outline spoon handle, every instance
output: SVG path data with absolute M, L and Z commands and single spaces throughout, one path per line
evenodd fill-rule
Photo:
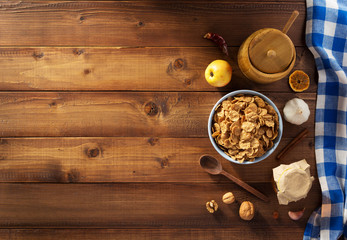
M 222 170 L 221 174 L 222 174 L 240 186 L 249 192 L 268 203 L 269 200 L 268 197 L 263 194 L 246 183 L 232 175 L 228 173 L 223 170 Z
M 287 34 L 288 31 L 292 25 L 299 14 L 300 13 L 296 10 L 294 11 L 293 12 L 291 16 L 284 27 L 282 31 L 285 34 Z

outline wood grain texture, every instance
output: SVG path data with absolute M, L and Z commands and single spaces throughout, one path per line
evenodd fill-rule
M 0 92 L 0 106 L 2 110 L 0 116 L 2 127 L 0 131 L 0 137 L 51 136 L 88 137 L 103 137 L 107 136 L 118 137 L 207 137 L 207 123 L 210 112 L 214 105 L 225 93 L 201 92 L 197 93 L 191 92 L 100 92 L 89 93 L 87 92 L 73 93 L 36 92 Z M 309 120 L 300 126 L 308 128 L 311 132 L 309 136 L 313 137 L 313 128 L 316 93 L 303 93 L 299 94 L 285 93 L 270 93 L 266 95 L 282 110 L 286 102 L 295 96 L 299 96 L 308 103 L 311 113 Z M 284 121 L 284 137 L 295 137 L 299 126 L 290 124 Z
M 0 184 L 0 211 L 1 215 L 0 222 L 0 228 L 112 228 L 149 228 L 206 228 L 223 227 L 250 230 L 254 227 L 263 228 L 264 232 L 275 230 L 274 226 L 290 227 L 295 226 L 304 228 L 310 214 L 319 204 L 320 188 L 314 185 L 307 198 L 287 206 L 279 206 L 274 192 L 270 183 L 259 183 L 254 186 L 270 197 L 270 203 L 266 203 L 232 184 L 209 184 L 205 183 L 197 184 L 141 183 L 136 184 L 120 183 L 116 184 Z M 252 201 L 256 210 L 254 219 L 248 222 L 241 219 L 238 215 L 239 204 L 246 200 Z M 301 208 L 306 207 L 304 217 L 295 223 L 287 216 L 287 211 Z M 221 202 L 222 195 L 228 191 L 232 191 L 237 199 L 237 203 L 230 205 L 226 205 Z M 214 198 L 219 204 L 219 211 L 211 215 L 205 208 L 205 203 Z M 280 218 L 276 220 L 272 217 L 274 209 L 279 212 Z
M 0 239 L 17 240 L 39 239 L 41 240 L 64 239 L 105 240 L 119 240 L 130 239 L 134 240 L 138 239 L 153 240 L 159 240 L 206 239 L 212 239 L 216 240 L 229 239 L 237 240 L 246 239 L 260 239 L 271 240 L 275 238 L 278 239 L 301 239 L 303 234 L 303 229 L 294 226 L 288 227 L 283 227 L 277 226 L 275 230 L 269 229 L 264 233 L 264 229 L 253 226 L 252 228 L 247 231 L 234 228 L 214 228 L 192 229 L 165 229 L 161 228 L 157 229 L 0 229 Z
M 302 239 L 305 226 L 312 211 L 321 204 L 321 192 L 316 171 L 314 151 L 314 111 L 316 102 L 317 76 L 312 55 L 305 46 L 304 37 L 306 5 L 304 0 L 244 1 L 231 0 L 209 1 L 202 0 L 178 1 L 67 1 L 44 1 L 38 0 L 0 1 L 0 239 L 165 239 Z M 253 89 L 271 98 L 282 112 L 285 102 L 294 97 L 300 97 L 307 102 L 311 111 L 310 119 L 300 127 L 284 122 L 283 138 L 276 152 L 261 163 L 248 166 L 232 164 L 218 156 L 207 137 L 207 122 L 210 111 L 217 100 L 228 92 L 240 89 Z M 288 33 L 296 46 L 297 60 L 294 69 L 304 70 L 311 77 L 311 87 L 303 93 L 292 93 L 286 78 L 270 85 L 260 85 L 247 80 L 239 70 L 236 59 L 239 46 L 253 32 L 263 27 L 283 28 L 294 9 L 301 13 Z M 288 164 L 303 158 L 307 159 L 315 180 L 307 198 L 285 206 L 279 206 L 272 184 L 272 168 L 282 163 Z M 202 154 L 209 154 L 220 159 L 225 169 L 270 197 L 270 203 L 265 203 L 222 176 L 210 176 L 199 167 L 198 160 Z M 224 88 L 214 88 L 205 83 L 204 74 L 206 66 L 215 59 L 227 59 L 233 67 L 233 82 Z M 310 135 L 280 162 L 275 160 L 276 154 L 304 128 L 309 128 Z M 206 32 L 216 32 L 224 37 L 229 46 L 230 58 L 226 58 L 213 42 L 202 38 Z M 255 218 L 249 222 L 241 220 L 238 215 L 239 205 L 246 200 L 253 201 L 256 211 Z M 306 208 L 303 219 L 294 222 L 287 216 L 288 210 L 300 210 Z M 238 202 L 231 205 L 222 204 L 221 197 L 227 191 L 233 192 Z M 219 203 L 219 211 L 215 214 L 208 213 L 204 204 L 212 198 Z M 280 213 L 277 220 L 271 216 L 275 210 Z
M 305 2 L 250 2 L 246 4 L 241 1 L 219 2 L 190 2 L 178 1 L 165 3 L 148 1 L 99 1 L 25 1 L 15 2 L 1 1 L 0 6 L 1 13 L 0 30 L 2 36 L 0 40 L 0 45 L 5 46 L 213 46 L 201 37 L 208 32 L 216 32 L 224 36 L 229 46 L 239 46 L 246 37 L 256 30 L 266 27 L 282 29 L 289 18 L 293 10 L 298 10 L 300 15 L 292 27 L 295 31 L 291 30 L 288 34 L 296 46 L 304 46 Z
M 0 143 L 0 182 L 42 182 L 71 183 L 114 182 L 209 182 L 222 182 L 231 183 L 228 179 L 222 176 L 213 176 L 204 172 L 198 162 L 201 155 L 208 154 L 220 159 L 226 171 L 247 182 L 272 182 L 272 169 L 280 164 L 287 164 L 305 158 L 311 166 L 311 173 L 316 177 L 316 168 L 314 158 L 313 138 L 304 139 L 302 143 L 294 148 L 282 161 L 276 161 L 274 156 L 292 139 L 284 138 L 281 142 L 278 149 L 268 158 L 260 163 L 247 166 L 231 163 L 219 156 L 212 146 L 208 138 L 123 138 L 1 138 Z
M 260 91 L 269 91 L 274 92 L 291 91 L 288 82 L 288 77 L 271 84 L 271 88 L 267 85 L 257 84 L 247 79 L 241 72 L 237 64 L 237 47 L 229 48 L 231 58 L 227 59 L 216 47 L 156 48 L 49 48 L 0 48 L 0 90 L 23 90 L 88 91 L 111 91 L 115 90 L 148 91 L 229 91 L 236 89 L 256 89 Z M 230 62 L 233 69 L 232 83 L 223 88 L 214 88 L 206 82 L 204 74 L 206 66 L 215 59 L 224 59 Z M 307 92 L 316 92 L 317 86 L 316 82 L 317 78 L 312 55 L 307 48 L 297 47 L 297 59 L 294 69 L 304 70 L 311 77 L 311 85 Z

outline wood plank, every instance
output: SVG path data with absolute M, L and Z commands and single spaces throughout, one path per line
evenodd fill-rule
M 226 0 L 216 1 L 162 1 L 158 3 L 151 1 L 56 1 L 25 0 L 17 2 L 0 1 L 0 102 L 0 239 L 231 239 L 301 239 L 310 214 L 320 203 L 321 195 L 314 158 L 314 113 L 317 85 L 317 76 L 312 56 L 304 45 L 305 1 L 278 0 L 262 2 Z M 205 153 L 218 157 L 207 137 L 206 125 L 209 112 L 217 100 L 228 91 L 247 88 L 262 92 L 274 100 L 281 112 L 286 101 L 296 96 L 303 98 L 310 106 L 311 116 L 308 122 L 298 127 L 285 122 L 284 137 L 278 150 L 262 163 L 249 166 L 240 166 L 221 159 L 226 170 L 241 178 L 270 197 L 270 203 L 264 203 L 222 176 L 211 176 L 202 171 L 197 162 L 198 157 Z M 237 48 L 249 34 L 263 27 L 282 28 L 294 9 L 301 13 L 289 34 L 297 48 L 298 59 L 294 69 L 302 69 L 310 75 L 312 82 L 310 89 L 302 94 L 293 94 L 285 80 L 270 85 L 257 85 L 244 78 L 236 64 Z M 316 178 L 307 199 L 279 207 L 271 182 L 271 169 L 281 163 L 288 163 L 304 158 L 312 165 L 311 171 Z M 212 42 L 201 38 L 208 31 L 219 32 L 230 44 L 231 62 L 234 69 L 233 83 L 225 88 L 213 88 L 204 81 L 204 70 L 208 63 L 217 58 L 226 59 Z M 310 129 L 310 135 L 281 162 L 275 161 L 275 154 L 304 128 Z M 238 207 L 243 200 L 250 200 L 255 204 L 256 216 L 251 222 L 242 221 L 238 216 Z M 288 210 L 298 210 L 306 207 L 305 216 L 295 223 L 287 217 Z M 205 211 L 205 201 L 216 199 L 220 206 L 219 211 L 213 215 Z M 221 196 L 231 190 L 237 198 L 237 202 L 228 206 L 222 203 Z M 272 214 L 275 209 L 280 213 L 279 219 L 273 219 Z
M 270 202 L 265 202 L 252 196 L 233 184 L 170 184 L 164 183 L 110 184 L 0 184 L 0 228 L 145 228 L 206 228 L 225 227 L 238 230 L 245 229 L 261 228 L 265 231 L 272 232 L 273 226 L 304 228 L 311 213 L 320 203 L 320 189 L 316 181 L 307 198 L 286 206 L 279 206 L 274 192 L 270 183 L 257 184 L 254 186 L 270 197 Z M 238 215 L 239 204 L 246 200 L 252 201 L 256 211 L 254 219 L 249 222 L 240 219 Z M 305 214 L 299 221 L 293 222 L 287 215 L 288 210 L 297 210 L 306 206 Z M 226 205 L 221 202 L 222 195 L 228 191 L 232 191 L 237 199 L 237 203 L 230 205 Z M 215 214 L 210 214 L 205 208 L 205 203 L 212 199 L 216 200 L 219 204 L 219 211 Z M 274 210 L 279 212 L 279 219 L 273 219 L 272 215 Z
M 0 106 L 2 110 L 0 114 L 1 124 L 0 137 L 36 137 L 40 136 L 51 137 L 61 136 L 72 137 L 103 137 L 108 136 L 121 137 L 207 137 L 207 123 L 210 112 L 214 105 L 224 93 L 198 92 L 157 92 L 95 92 L 91 93 L 85 92 L 80 93 L 32 92 L 0 92 Z M 311 111 L 311 115 L 308 121 L 300 126 L 300 128 L 308 128 L 313 138 L 313 129 L 316 95 L 315 93 L 303 93 L 299 94 L 285 93 L 267 93 L 266 95 L 273 101 L 281 111 L 288 100 L 298 95 L 307 102 Z M 298 127 L 284 121 L 284 137 L 295 137 Z
M 283 227 L 277 226 L 269 231 L 253 226 L 251 231 L 245 231 L 244 229 L 226 228 L 215 228 L 193 229 L 165 229 L 161 228 L 153 229 L 0 229 L 0 239 L 19 240 L 38 239 L 42 240 L 63 239 L 70 239 L 99 240 L 101 239 L 106 240 L 117 239 L 121 240 L 132 239 L 170 240 L 195 239 L 216 239 L 214 240 L 231 239 L 237 240 L 246 239 L 262 239 L 266 240 L 279 239 L 289 239 L 293 240 L 302 238 L 304 230 L 302 228 L 293 226 L 291 227 Z
M 281 92 L 291 92 L 288 82 L 288 77 L 270 85 L 263 85 L 257 84 L 245 78 L 238 67 L 237 60 L 238 47 L 229 48 L 231 58 L 227 59 L 216 47 L 157 48 L 49 48 L 0 48 L 0 90 L 45 90 L 64 91 L 68 90 L 97 91 L 103 90 L 160 91 L 228 91 L 232 89 L 257 89 L 261 91 Z M 207 83 L 204 76 L 205 69 L 209 63 L 216 59 L 224 59 L 229 61 L 233 69 L 232 83 L 223 88 L 214 88 Z M 294 69 L 300 69 L 306 72 L 311 78 L 311 85 L 307 92 L 316 92 L 317 86 L 317 75 L 312 55 L 306 47 L 297 47 L 297 53 L 298 57 Z
M 247 182 L 272 182 L 272 169 L 280 164 L 287 164 L 305 158 L 311 166 L 311 173 L 316 177 L 316 168 L 314 156 L 313 138 L 306 139 L 281 161 L 276 161 L 275 157 L 282 148 L 287 145 L 291 138 L 283 138 L 277 150 L 268 158 L 261 163 L 245 166 L 231 163 L 219 156 L 207 138 L 120 138 L 1 138 L 0 143 L 0 182 L 55 182 L 59 183 L 110 182 L 223 182 L 231 183 L 228 179 L 222 176 L 212 176 L 204 172 L 199 165 L 198 160 L 202 154 L 209 154 L 221 160 L 225 170 Z
M 178 1 L 158 4 L 151 1 L 138 1 L 134 2 L 124 1 L 27 1 L 15 2 L 1 1 L 0 31 L 2 35 L 0 42 L 0 46 L 212 46 L 213 44 L 202 38 L 206 32 L 216 32 L 224 36 L 229 46 L 239 46 L 253 32 L 261 28 L 270 27 L 282 29 L 294 9 L 301 13 L 293 26 L 289 34 L 296 46 L 304 46 L 305 13 L 306 9 L 304 1 L 298 2 L 250 2 L 246 4 L 241 1 L 219 2 L 192 2 Z

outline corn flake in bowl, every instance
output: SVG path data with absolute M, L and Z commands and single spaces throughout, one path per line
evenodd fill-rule
M 262 94 L 249 90 L 238 90 L 230 93 L 221 98 L 214 107 L 211 112 L 208 125 L 208 133 L 212 144 L 219 154 L 230 161 L 241 164 L 249 164 L 258 162 L 269 156 L 275 149 L 278 145 L 281 139 L 283 126 L 281 116 L 277 108 L 272 101 Z

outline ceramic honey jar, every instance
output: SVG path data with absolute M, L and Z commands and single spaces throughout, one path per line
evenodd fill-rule
M 249 79 L 259 83 L 266 84 L 274 82 L 287 76 L 294 66 L 296 58 L 296 53 L 294 45 L 290 38 L 286 34 L 298 15 L 298 11 L 294 11 L 282 31 L 272 28 L 264 28 L 257 31 L 250 35 L 242 44 L 238 53 L 238 65 L 243 74 Z

